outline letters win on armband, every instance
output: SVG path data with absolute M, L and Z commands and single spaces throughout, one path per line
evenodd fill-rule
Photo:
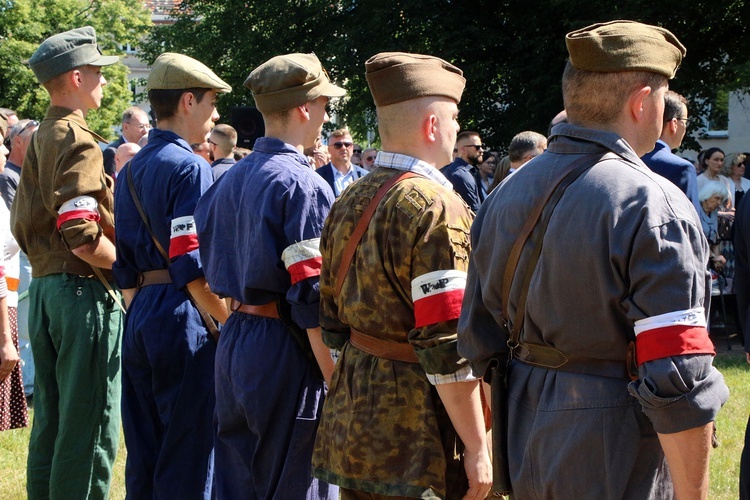
M 635 323 L 637 361 L 639 365 L 649 361 L 673 356 L 695 354 L 708 354 L 715 355 L 715 350 L 707 331 L 704 311 L 702 307 L 694 309 L 667 313 L 637 321 Z
M 198 248 L 198 243 L 197 232 L 193 216 L 191 215 L 176 218 L 172 220 L 171 227 L 171 234 L 169 252 L 170 259 L 184 255 Z
M 425 274 L 412 281 L 412 298 L 414 305 L 415 324 L 417 328 L 440 322 L 456 319 L 460 316 L 461 308 L 466 282 L 467 273 L 455 270 L 436 271 Z
M 99 222 L 100 218 L 97 201 L 93 197 L 87 196 L 79 196 L 68 201 L 62 204 L 59 210 L 56 225 L 58 232 L 63 224 L 71 220 L 80 219 Z
M 322 264 L 322 258 L 319 247 L 320 245 L 320 238 L 315 238 L 297 243 L 291 245 L 284 250 L 281 257 L 287 270 L 290 275 L 291 285 L 308 278 L 319 276 Z

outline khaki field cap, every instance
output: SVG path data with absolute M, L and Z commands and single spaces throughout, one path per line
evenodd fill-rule
M 460 69 L 437 57 L 426 55 L 395 52 L 384 52 L 371 57 L 365 64 L 367 81 L 376 106 L 384 106 L 421 97 L 434 96 L 443 96 L 459 102 L 466 82 Z
M 231 93 L 232 87 L 222 80 L 210 69 L 202 63 L 186 55 L 166 52 L 160 55 L 155 61 L 149 73 L 147 81 L 147 90 L 177 90 L 195 88 L 215 89 L 218 93 Z
M 0 112 L 0 134 L 2 134 L 3 139 L 7 137 L 8 125 L 8 121 L 6 115 Z
M 642 71 L 658 73 L 672 80 L 687 50 L 672 33 L 662 28 L 631 21 L 620 21 L 597 24 L 566 34 L 566 43 L 571 63 L 575 68 L 597 72 Z
M 88 65 L 101 66 L 113 65 L 120 60 L 118 56 L 104 56 L 96 43 L 96 32 L 91 26 L 85 26 L 52 36 L 41 43 L 28 62 L 38 81 L 44 83 L 57 76 L 79 67 Z
M 263 114 L 267 114 L 292 109 L 314 100 L 321 96 L 332 97 L 340 97 L 346 94 L 345 90 L 331 83 L 318 58 L 313 54 L 294 53 L 274 57 L 254 69 L 244 82 L 244 86 L 251 90 L 258 110 Z

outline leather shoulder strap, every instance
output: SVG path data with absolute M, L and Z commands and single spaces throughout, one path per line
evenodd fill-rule
M 515 277 L 519 260 L 524 247 L 553 195 L 558 192 L 554 205 L 546 214 L 541 234 L 537 241 L 531 261 L 525 274 L 529 275 L 533 272 L 541 252 L 541 241 L 551 214 L 554 208 L 567 187 L 584 172 L 600 161 L 604 155 L 599 154 L 586 155 L 562 169 L 549 185 L 538 203 L 530 213 L 522 227 L 521 231 L 513 246 L 504 272 L 502 288 L 502 310 L 503 318 L 507 328 L 509 319 L 508 312 L 508 303 L 511 287 Z M 522 290 L 518 309 L 515 319 L 523 318 L 525 310 L 525 296 L 528 292 L 528 288 L 531 276 L 527 276 Z M 512 338 L 515 334 L 520 335 L 521 325 L 514 321 L 511 336 Z M 562 190 L 557 192 L 561 186 Z M 518 340 L 517 335 L 514 341 Z
M 131 197 L 142 220 L 154 243 L 160 253 L 165 260 L 168 268 L 170 262 L 168 254 L 159 242 L 150 226 L 149 221 L 135 189 L 132 173 L 131 163 L 129 161 L 124 168 L 127 173 L 127 181 L 129 190 Z
M 127 180 L 130 193 L 136 207 L 142 220 L 154 243 L 166 262 L 168 268 L 171 264 L 168 254 L 159 242 L 150 226 L 149 222 L 138 196 L 136 192 L 132 175 L 132 167 L 130 162 L 124 168 L 127 172 Z M 199 313 L 212 337 L 218 342 L 220 333 L 218 327 L 213 319 L 210 315 L 194 298 L 186 287 L 185 292 L 192 303 Z
M 409 171 L 403 171 L 388 179 L 378 190 L 369 203 L 359 220 L 345 248 L 336 276 L 336 297 L 340 294 L 345 279 L 357 248 L 379 204 L 389 190 L 400 181 L 415 177 L 421 177 L 420 175 Z

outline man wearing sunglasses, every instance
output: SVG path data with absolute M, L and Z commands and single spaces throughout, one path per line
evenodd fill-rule
M 377 154 L 377 150 L 373 148 L 368 148 L 363 151 L 362 156 L 362 163 L 361 165 L 365 170 L 370 171 L 376 167 L 374 167 L 375 159 Z
M 477 181 L 478 172 L 477 165 L 482 162 L 484 151 L 479 133 L 471 131 L 465 131 L 458 134 L 456 142 L 456 147 L 458 154 L 453 162 L 441 169 L 441 173 L 452 183 L 454 189 L 468 205 L 475 214 L 478 210 L 483 199 L 480 194 Z
M 346 128 L 335 130 L 328 139 L 328 150 L 332 161 L 315 171 L 322 176 L 331 187 L 336 197 L 338 197 L 348 185 L 367 174 L 367 170 L 355 165 L 351 162 L 354 145 L 350 132 Z

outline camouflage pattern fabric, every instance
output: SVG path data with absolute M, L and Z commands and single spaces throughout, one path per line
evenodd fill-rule
M 435 182 L 421 177 L 402 181 L 389 191 L 378 207 L 356 253 L 339 297 L 335 298 L 335 278 L 344 249 L 360 216 L 379 187 L 399 171 L 380 167 L 347 188 L 334 205 L 326 222 L 321 239 L 323 262 L 320 280 L 321 304 L 321 324 L 328 347 L 343 348 L 325 403 L 313 457 L 314 475 L 346 488 L 394 496 L 460 498 L 468 487 L 461 460 L 462 446 L 455 433 L 435 389 L 425 374 L 452 374 L 467 365 L 456 351 L 456 318 L 416 329 L 412 292 L 412 280 L 433 271 L 454 270 L 465 272 L 468 266 L 471 213 L 458 195 Z M 412 344 L 420 363 L 414 364 L 378 358 L 353 347 L 347 342 L 350 326 L 372 336 Z

